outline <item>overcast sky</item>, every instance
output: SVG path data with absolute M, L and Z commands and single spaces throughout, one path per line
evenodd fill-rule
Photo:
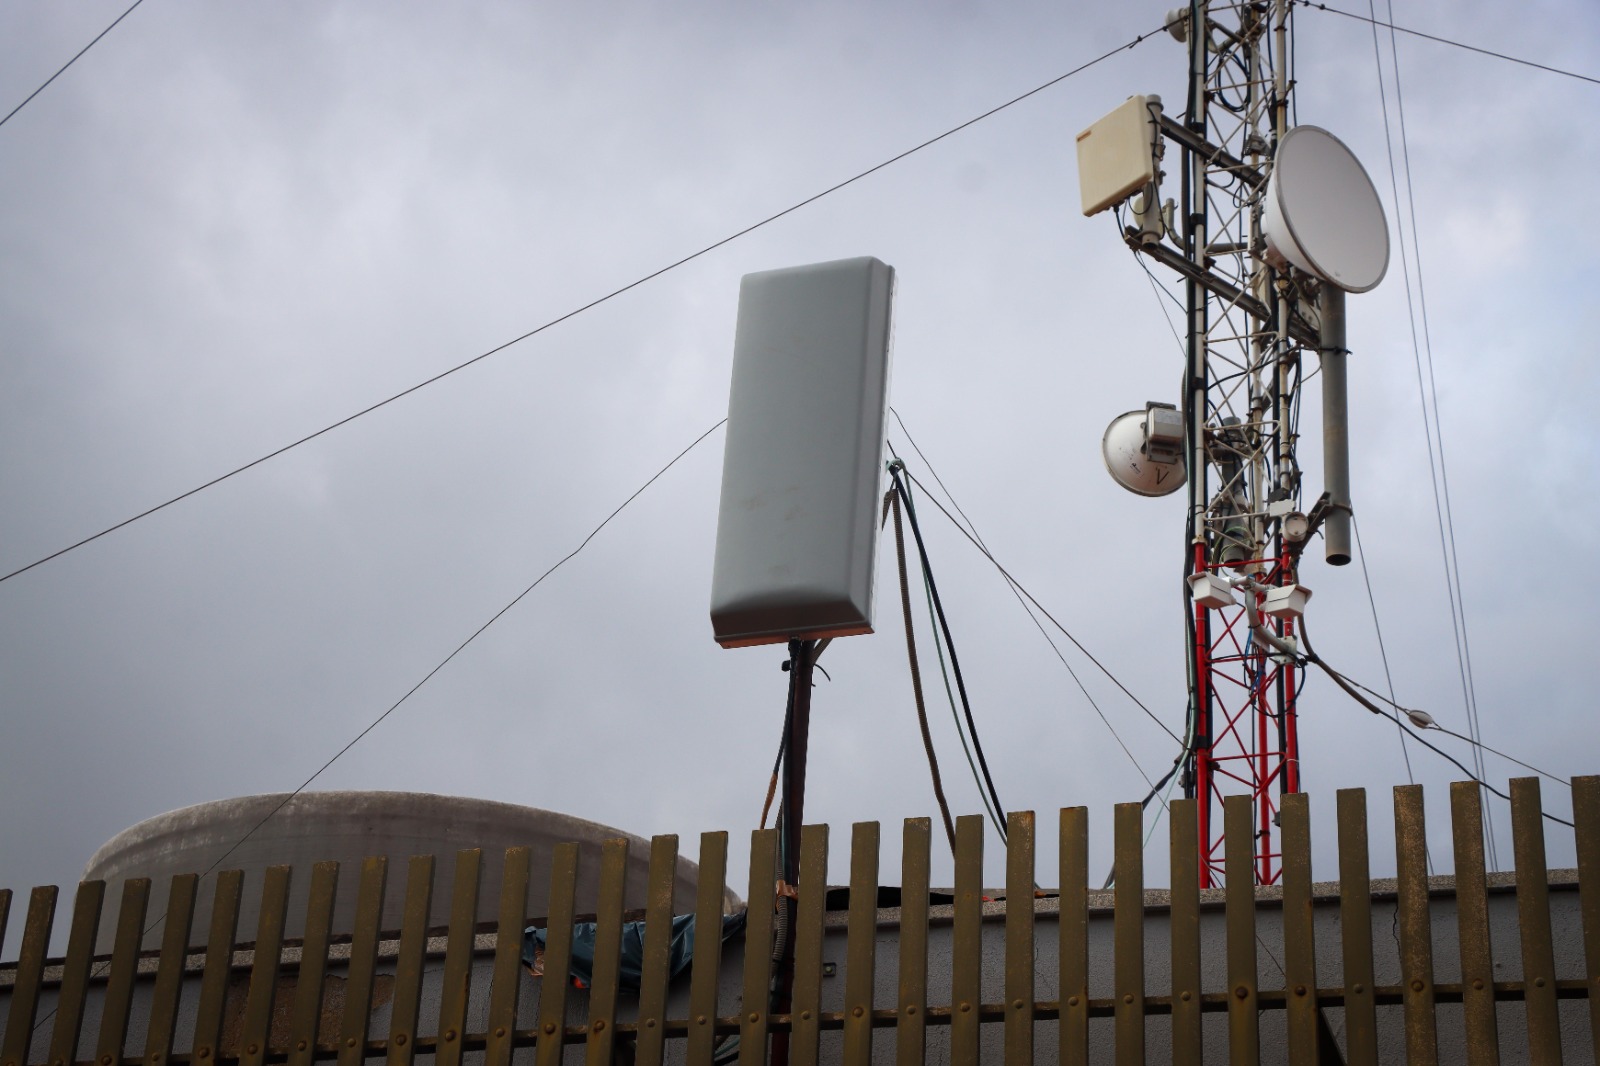
M 149 0 L 0 130 L 0 566 L 8 572 L 542 324 L 1159 26 L 1166 4 L 678 4 L 205 3 Z M 200 801 L 294 788 L 725 411 L 739 279 L 746 272 L 850 256 L 877 255 L 899 274 L 891 402 L 1001 561 L 1175 731 L 1183 722 L 1182 501 L 1129 496 L 1102 469 L 1099 437 L 1114 414 L 1176 396 L 1182 353 L 1149 282 L 1107 218 L 1079 214 L 1074 135 L 1134 92 L 1182 100 L 1185 50 L 1161 34 L 922 153 L 271 462 L 0 586 L 0 885 L 72 884 L 97 846 L 137 820 Z M 1486 742 L 1563 776 L 1600 771 L 1595 724 L 1600 373 L 1594 355 L 1600 86 L 1404 36 L 1398 51 L 1422 270 L 1409 278 L 1412 306 L 1425 296 L 1478 703 Z M 716 432 L 316 782 L 315 788 L 432 790 L 557 809 L 642 834 L 731 830 L 737 888 L 778 740 L 785 690 L 780 648 L 719 650 L 707 617 L 722 444 Z M 1466 731 L 1400 258 L 1383 285 L 1349 301 L 1355 509 L 1398 699 Z M 924 523 L 991 767 L 1010 809 L 1091 805 L 1094 866 L 1109 865 L 1111 804 L 1140 798 L 1146 784 L 987 563 L 930 507 Z M 879 556 L 878 634 L 836 642 L 815 695 L 809 820 L 886 822 L 885 881 L 897 880 L 898 819 L 936 813 L 910 695 L 889 539 Z M 1395 733 L 1316 677 L 1301 702 L 1305 787 L 1313 794 L 1318 878 L 1333 878 L 1333 791 L 1368 787 L 1375 873 L 1393 869 L 1389 788 L 1407 779 Z M 1371 27 L 1305 8 L 1297 13 L 1298 116 L 1344 138 L 1373 173 L 1397 233 Z M 1600 74 L 1600 7 L 1574 0 L 1513 4 L 1396 4 L 1399 24 L 1591 75 Z M 124 2 L 0 5 L 0 108 L 19 102 L 124 8 Z M 1304 570 L 1318 652 L 1349 675 L 1382 690 L 1384 670 L 1360 565 L 1332 570 L 1312 551 Z M 1171 763 L 1173 742 L 1074 652 L 1068 657 L 1146 773 Z M 1448 763 L 1413 747 L 1437 855 L 1448 855 Z M 947 711 L 935 706 L 935 736 L 957 813 L 980 810 Z M 1301 453 L 1311 497 L 1321 490 L 1313 381 Z M 1167 876 L 1164 822 L 1146 859 L 1153 884 Z M 1570 832 L 1552 829 L 1551 865 L 1573 862 Z M 1053 883 L 1053 830 L 1040 843 L 1041 882 Z M 1546 781 L 1547 806 L 1569 811 L 1568 790 Z M 1509 824 L 1499 804 L 1500 854 L 1509 863 Z M 1491 757 L 1496 783 L 1524 771 Z

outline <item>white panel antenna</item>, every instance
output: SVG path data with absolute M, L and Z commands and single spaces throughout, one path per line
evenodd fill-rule
M 1122 202 L 1157 179 L 1156 157 L 1159 134 L 1155 114 L 1160 105 L 1159 96 L 1134 96 L 1079 134 L 1076 140 L 1082 208 L 1084 216 L 1091 216 Z
M 867 257 L 748 274 L 741 283 L 712 588 L 711 617 L 715 639 L 726 648 L 872 632 L 873 579 L 881 492 L 894 282 L 893 268 Z

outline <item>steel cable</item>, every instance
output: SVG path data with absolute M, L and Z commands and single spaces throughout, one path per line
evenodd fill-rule
M 955 829 L 946 798 L 928 721 L 916 648 L 901 513 L 901 501 L 898 493 L 891 490 L 889 494 L 893 512 L 897 562 L 908 659 L 919 726 L 929 766 L 933 788 L 953 857 L 956 849 Z

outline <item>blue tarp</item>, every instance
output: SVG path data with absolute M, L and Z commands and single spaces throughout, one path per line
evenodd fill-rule
M 640 988 L 646 925 L 644 921 L 624 922 L 622 932 L 620 983 L 622 989 L 636 991 Z M 668 967 L 669 980 L 683 971 L 692 961 L 696 944 L 695 915 L 680 915 L 673 918 Z M 584 986 L 591 985 L 597 928 L 596 922 L 574 924 L 570 976 Z M 521 960 L 531 968 L 537 955 L 545 950 L 547 930 L 529 926 L 525 931 Z M 745 925 L 746 913 L 722 916 L 721 935 L 715 947 L 742 931 Z

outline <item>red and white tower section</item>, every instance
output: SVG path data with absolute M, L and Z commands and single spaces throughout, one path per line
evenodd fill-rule
M 1274 884 L 1282 872 L 1277 827 L 1279 796 L 1302 789 L 1297 717 L 1304 677 L 1297 630 L 1311 593 L 1300 582 L 1301 553 L 1320 535 L 1327 563 L 1342 565 L 1350 560 L 1350 507 L 1345 409 L 1344 294 L 1374 288 L 1386 271 L 1389 253 L 1386 221 L 1375 190 L 1360 163 L 1336 137 L 1315 125 L 1290 126 L 1292 5 L 1286 0 L 1229 4 L 1196 2 L 1169 14 L 1167 29 L 1189 54 L 1186 100 L 1176 108 L 1153 96 L 1134 96 L 1077 137 L 1084 214 L 1115 209 L 1123 239 L 1133 252 L 1177 273 L 1185 285 L 1186 358 L 1177 403 L 1152 402 L 1113 421 L 1103 444 L 1108 469 L 1125 488 L 1149 496 L 1185 491 L 1187 705 L 1180 784 L 1186 796 L 1198 799 L 1200 886 L 1222 883 L 1222 799 L 1245 794 L 1252 799 L 1256 882 Z M 1324 463 L 1320 487 L 1311 486 L 1296 457 L 1302 400 L 1310 377 L 1320 378 Z

